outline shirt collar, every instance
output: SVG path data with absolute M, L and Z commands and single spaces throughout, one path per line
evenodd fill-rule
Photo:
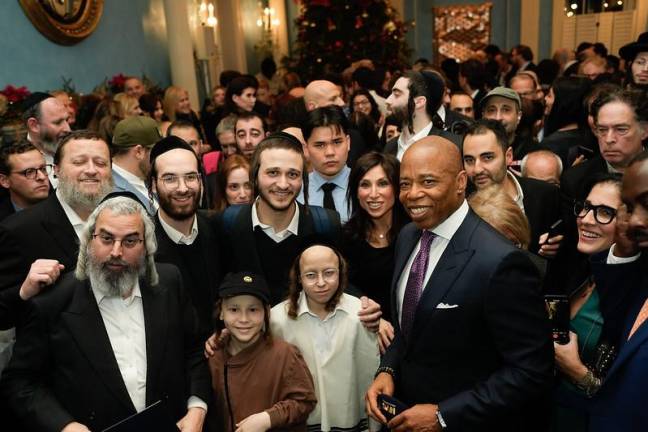
M 404 134 L 402 133 L 399 135 L 398 142 L 399 147 L 406 149 L 412 144 L 417 141 L 429 135 L 429 134 L 433 126 L 433 124 L 431 120 L 428 125 L 412 136 L 407 139 L 407 142 L 404 142 Z
M 460 207 L 456 210 L 447 218 L 443 222 L 433 229 L 430 230 L 437 236 L 449 241 L 450 241 L 456 232 L 459 228 L 469 211 L 469 207 L 465 198 Z
M 128 305 L 132 304 L 135 298 L 142 298 L 141 291 L 138 278 L 136 279 L 135 284 L 130 296 L 121 300 Z M 95 287 L 92 287 L 92 291 L 96 300 L 98 306 L 106 298 L 118 298 L 116 297 L 109 297 L 104 294 L 99 292 Z
M 61 194 L 60 189 L 57 189 L 55 193 L 57 198 L 59 201 L 69 221 L 78 235 L 78 231 L 79 232 L 78 228 L 83 226 L 85 223 L 72 208 L 69 204 L 65 202 Z
M 121 176 L 128 182 L 135 185 L 146 188 L 145 182 L 139 177 L 126 170 L 113 162 L 112 169 L 118 173 Z
M 329 183 L 333 183 L 338 187 L 344 189 L 348 188 L 348 180 L 351 169 L 345 165 L 342 169 L 336 176 L 331 179 L 327 179 L 322 176 L 319 172 L 313 171 L 310 175 L 309 182 L 313 182 L 312 183 L 316 190 L 319 190 L 324 184 Z
M 606 163 L 608 173 L 613 174 L 623 174 L 622 172 L 615 168 L 607 161 L 605 161 Z
M 444 123 L 445 123 L 446 115 L 446 109 L 444 105 L 442 104 L 441 104 L 437 111 L 438 116 L 439 116 Z
M 294 235 L 298 235 L 299 217 L 299 207 L 296 202 L 294 202 L 295 208 L 295 212 L 291 221 L 285 230 L 278 232 L 275 231 L 274 227 L 263 223 L 259 220 L 257 210 L 257 205 L 260 198 L 258 197 L 252 205 L 251 213 L 252 225 L 253 231 L 259 225 L 264 231 L 269 230 L 276 234 L 280 234 L 285 233 L 286 235 L 289 233 Z
M 347 298 L 343 294 L 340 298 L 334 310 L 330 312 L 327 316 L 323 321 L 327 320 L 334 316 L 337 312 L 339 310 L 343 311 L 348 314 L 352 314 L 352 309 Z M 303 290 L 300 294 L 298 301 L 297 316 L 300 316 L 304 314 L 308 314 L 319 319 L 319 317 L 315 314 L 310 311 L 304 291 Z
M 158 212 L 158 218 L 163 229 L 168 236 L 171 240 L 173 242 L 177 244 L 191 245 L 197 239 L 198 233 L 197 217 L 195 214 L 194 217 L 193 222 L 190 233 L 187 237 L 182 233 L 167 223 Z
M 509 171 L 507 171 L 507 176 L 511 179 L 515 186 L 517 192 L 517 196 L 514 200 L 518 206 L 522 209 L 524 209 L 523 201 L 524 197 L 524 194 L 520 184 L 515 175 Z

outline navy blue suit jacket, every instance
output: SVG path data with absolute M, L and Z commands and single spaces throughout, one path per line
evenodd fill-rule
M 470 210 L 446 248 L 432 273 L 419 302 L 410 337 L 406 340 L 401 332 L 398 319 L 394 320 L 396 335 L 381 364 L 395 370 L 395 397 L 409 405 L 429 403 L 437 405 L 451 431 L 492 431 L 535 430 L 528 407 L 547 395 L 553 372 L 553 353 L 548 322 L 542 299 L 538 272 L 523 251 L 519 250 Z M 396 297 L 398 280 L 421 235 L 421 230 L 409 223 L 401 232 L 396 243 L 396 262 L 392 290 L 392 311 L 398 311 Z M 446 308 L 439 308 L 440 303 L 446 303 Z
M 606 325 L 620 315 L 624 318 L 620 338 L 619 353 L 608 373 L 601 388 L 592 402 L 590 425 L 590 432 L 622 432 L 645 431 L 648 424 L 648 397 L 646 392 L 648 388 L 648 321 L 644 322 L 628 340 L 628 335 L 643 304 L 648 297 L 648 275 L 646 271 L 648 260 L 645 250 L 643 256 L 636 262 L 625 264 L 606 265 L 602 262 L 592 262 L 592 269 L 601 300 L 600 305 Z

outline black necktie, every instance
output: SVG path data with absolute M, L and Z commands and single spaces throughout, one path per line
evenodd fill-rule
M 336 211 L 335 203 L 334 202 L 332 192 L 335 189 L 336 185 L 332 183 L 324 183 L 321 187 L 324 193 L 323 203 L 323 207 L 329 209 Z

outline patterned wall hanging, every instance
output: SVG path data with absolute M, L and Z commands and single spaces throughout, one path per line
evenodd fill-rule
M 437 7 L 433 7 L 434 23 L 434 38 L 433 45 L 437 54 L 434 60 L 439 65 L 445 58 L 452 58 L 462 61 L 469 59 L 477 49 L 482 49 L 490 43 L 491 31 L 491 14 L 492 2 L 487 2 L 481 4 Z

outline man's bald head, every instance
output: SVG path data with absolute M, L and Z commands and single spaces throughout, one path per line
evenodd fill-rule
M 404 154 L 401 165 L 400 174 L 400 199 L 412 220 L 421 229 L 432 229 L 444 221 L 464 203 L 467 180 L 466 173 L 463 168 L 461 153 L 456 145 L 444 138 L 437 136 L 428 136 L 414 143 Z
M 522 176 L 544 181 L 560 187 L 560 179 L 563 168 L 562 162 L 559 156 L 552 152 L 547 150 L 539 150 L 527 154 L 523 159 L 521 165 L 521 170 Z
M 304 91 L 304 100 L 307 110 L 310 111 L 320 107 L 324 107 L 334 105 L 343 107 L 344 105 L 339 88 L 332 82 L 325 80 L 315 80 L 307 85 Z

